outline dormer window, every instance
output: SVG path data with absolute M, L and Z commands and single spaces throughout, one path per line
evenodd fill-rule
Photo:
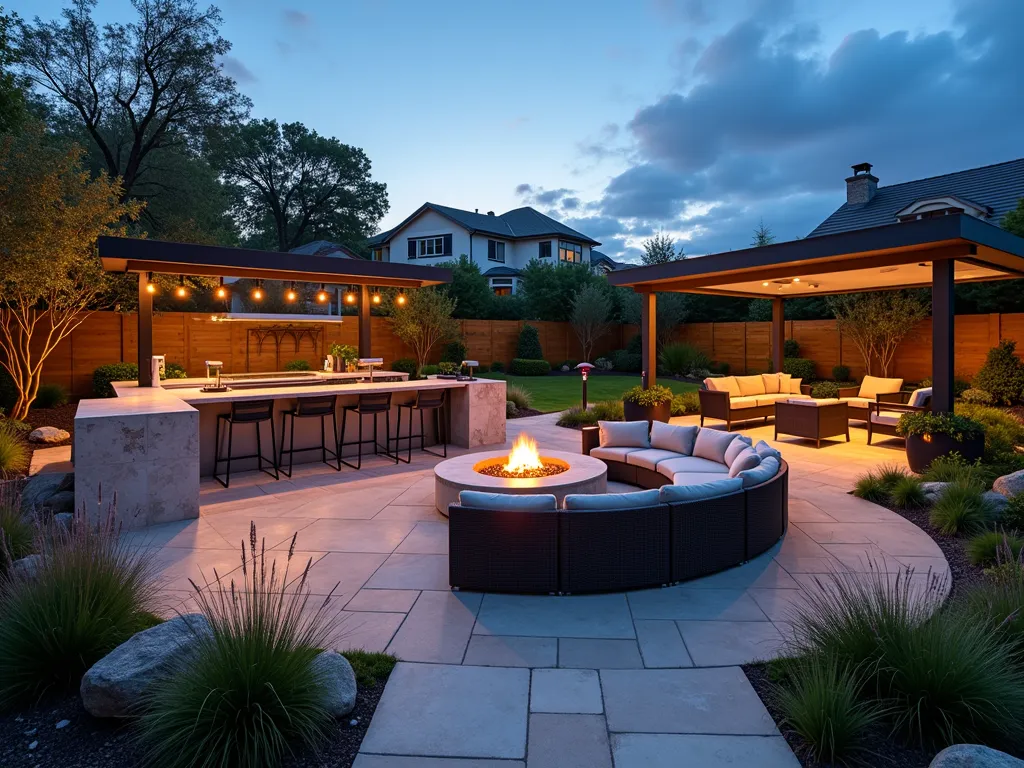
M 950 195 L 924 198 L 915 201 L 896 213 L 896 217 L 899 222 L 905 222 L 956 214 L 966 214 L 981 219 L 988 218 L 991 212 L 988 207 Z

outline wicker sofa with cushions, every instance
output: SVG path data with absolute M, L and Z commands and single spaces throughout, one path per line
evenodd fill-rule
M 904 396 L 902 392 L 903 378 L 883 378 L 871 376 L 865 376 L 858 387 L 847 387 L 839 389 L 839 399 L 847 403 L 850 413 L 850 418 L 867 421 L 871 404 L 878 403 L 904 403 Z
M 704 380 L 702 389 L 698 393 L 701 413 L 700 422 L 703 428 L 705 417 L 726 421 L 727 430 L 731 430 L 732 423 L 757 418 L 766 418 L 774 415 L 774 403 L 781 399 L 809 399 L 810 395 L 801 392 L 802 380 L 782 373 L 742 376 L 709 377 Z
M 738 434 L 654 422 L 648 435 L 646 422 L 601 423 L 602 445 L 589 453 L 607 463 L 609 480 L 618 480 L 649 489 L 625 494 L 567 495 L 560 510 L 553 496 L 460 493 L 460 503 L 449 506 L 450 586 L 465 590 L 522 593 L 588 593 L 660 586 L 707 575 L 742 563 L 772 547 L 785 532 L 788 519 L 788 467 L 777 452 L 762 442 L 755 446 Z

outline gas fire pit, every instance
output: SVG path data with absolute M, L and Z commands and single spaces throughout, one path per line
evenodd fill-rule
M 510 452 L 503 451 L 471 454 L 446 460 L 435 466 L 435 504 L 438 511 L 447 516 L 449 504 L 458 502 L 459 492 L 465 490 L 512 494 L 552 493 L 560 504 L 565 495 L 576 493 L 604 493 L 607 489 L 607 468 L 604 462 L 584 455 L 558 451 L 539 451 L 533 438 L 521 434 Z

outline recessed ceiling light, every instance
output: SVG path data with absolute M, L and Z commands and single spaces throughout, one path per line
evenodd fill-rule
M 768 287 L 769 285 L 770 284 L 766 281 L 761 283 L 763 287 Z
M 796 277 L 798 278 L 793 278 L 793 282 L 795 283 L 800 282 L 800 278 Z

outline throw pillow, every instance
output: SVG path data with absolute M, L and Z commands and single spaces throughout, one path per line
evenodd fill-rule
M 601 447 L 626 447 L 649 448 L 650 444 L 647 421 L 621 422 L 599 421 L 599 438 Z
M 761 374 L 763 381 L 765 390 L 765 394 L 776 394 L 780 393 L 780 374 Z
M 741 452 L 747 448 L 752 447 L 752 439 L 746 436 L 741 434 L 729 445 L 724 456 L 726 465 L 731 466 L 733 461 Z
M 679 453 L 685 455 L 691 455 L 699 427 L 695 426 L 674 426 L 662 422 L 654 421 L 652 425 L 650 440 L 653 448 Z
M 801 394 L 800 387 L 802 383 L 802 379 L 790 377 L 789 388 L 788 392 L 791 394 Z
M 746 471 L 754 468 L 761 464 L 761 458 L 753 448 L 746 448 L 738 454 L 730 465 L 729 476 L 735 479 L 742 471 Z
M 725 432 L 711 429 L 700 429 L 695 440 L 693 455 L 697 457 L 704 458 L 725 465 L 725 453 L 731 442 L 739 436 L 735 433 Z

